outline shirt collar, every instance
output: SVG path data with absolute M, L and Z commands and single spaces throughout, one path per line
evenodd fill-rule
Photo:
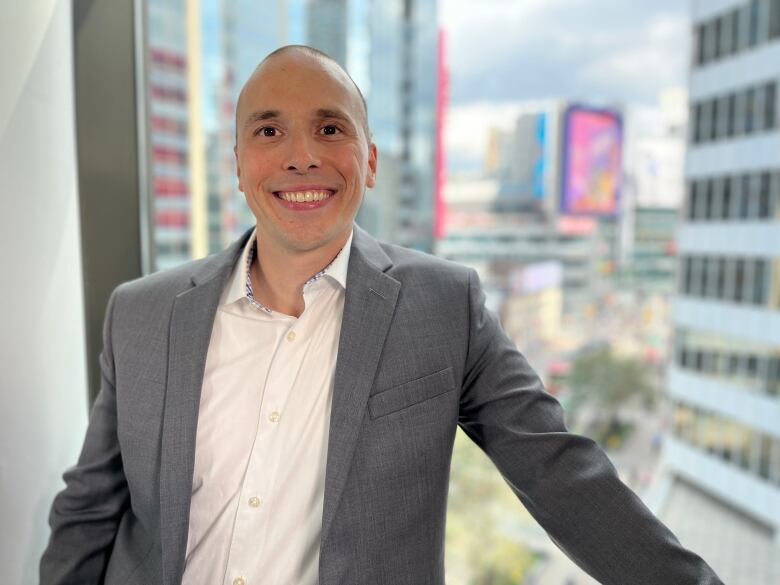
M 259 309 L 269 312 L 271 311 L 255 299 L 251 293 L 251 282 L 249 278 L 249 265 L 255 254 L 257 238 L 255 228 L 244 247 L 220 302 L 221 305 L 230 304 L 244 298 Z M 305 283 L 304 288 L 325 276 L 337 282 L 345 291 L 349 260 L 354 231 L 352 230 L 344 246 L 331 263 L 314 275 Z

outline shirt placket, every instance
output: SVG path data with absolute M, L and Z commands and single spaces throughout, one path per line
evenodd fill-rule
M 276 573 L 276 566 L 257 566 L 265 557 L 266 544 L 273 519 L 274 504 L 273 495 L 284 448 L 286 429 L 290 424 L 285 418 L 285 413 L 298 376 L 289 374 L 299 370 L 301 357 L 305 352 L 305 345 L 308 341 L 303 334 L 306 314 L 296 321 L 291 321 L 276 341 L 274 353 L 264 387 L 256 435 L 239 495 L 239 503 L 232 536 L 224 585 L 254 585 L 251 575 L 262 574 L 265 578 Z M 308 291 L 305 295 L 307 305 L 312 300 Z M 270 577 L 262 580 L 263 585 L 274 580 Z

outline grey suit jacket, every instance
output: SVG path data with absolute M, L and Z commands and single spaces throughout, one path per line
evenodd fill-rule
M 620 481 L 606 456 L 591 440 L 566 432 L 561 409 L 485 307 L 475 272 L 435 258 L 378 242 L 356 227 L 351 251 L 331 415 L 321 540 L 320 585 L 415 585 L 444 583 L 444 533 L 449 472 L 454 436 L 458 425 L 485 451 L 538 522 L 573 559 L 603 584 L 674 585 L 722 583 L 701 559 L 685 549 Z M 52 536 L 41 562 L 41 584 L 178 585 L 183 574 L 200 392 L 206 355 L 219 296 L 249 234 L 222 253 L 119 286 L 110 299 L 105 320 L 101 391 L 95 403 L 79 463 L 65 474 L 66 488 L 55 498 L 50 517 Z

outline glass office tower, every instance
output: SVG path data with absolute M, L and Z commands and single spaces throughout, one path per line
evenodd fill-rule
M 367 93 L 370 126 L 380 154 L 377 184 L 374 190 L 368 192 L 357 222 L 382 239 L 420 250 L 432 252 L 434 231 L 434 203 L 436 160 L 436 104 L 438 80 L 438 44 L 437 5 L 435 0 L 412 0 L 385 2 L 374 0 L 368 12 L 370 21 L 370 48 L 369 81 Z

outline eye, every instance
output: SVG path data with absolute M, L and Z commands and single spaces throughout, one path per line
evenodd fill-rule
M 342 130 L 338 126 L 330 124 L 323 126 L 320 130 L 321 135 L 336 135 L 342 133 Z
M 274 137 L 278 136 L 278 130 L 273 127 L 262 127 L 255 130 L 254 134 L 257 136 L 261 135 L 265 137 Z

